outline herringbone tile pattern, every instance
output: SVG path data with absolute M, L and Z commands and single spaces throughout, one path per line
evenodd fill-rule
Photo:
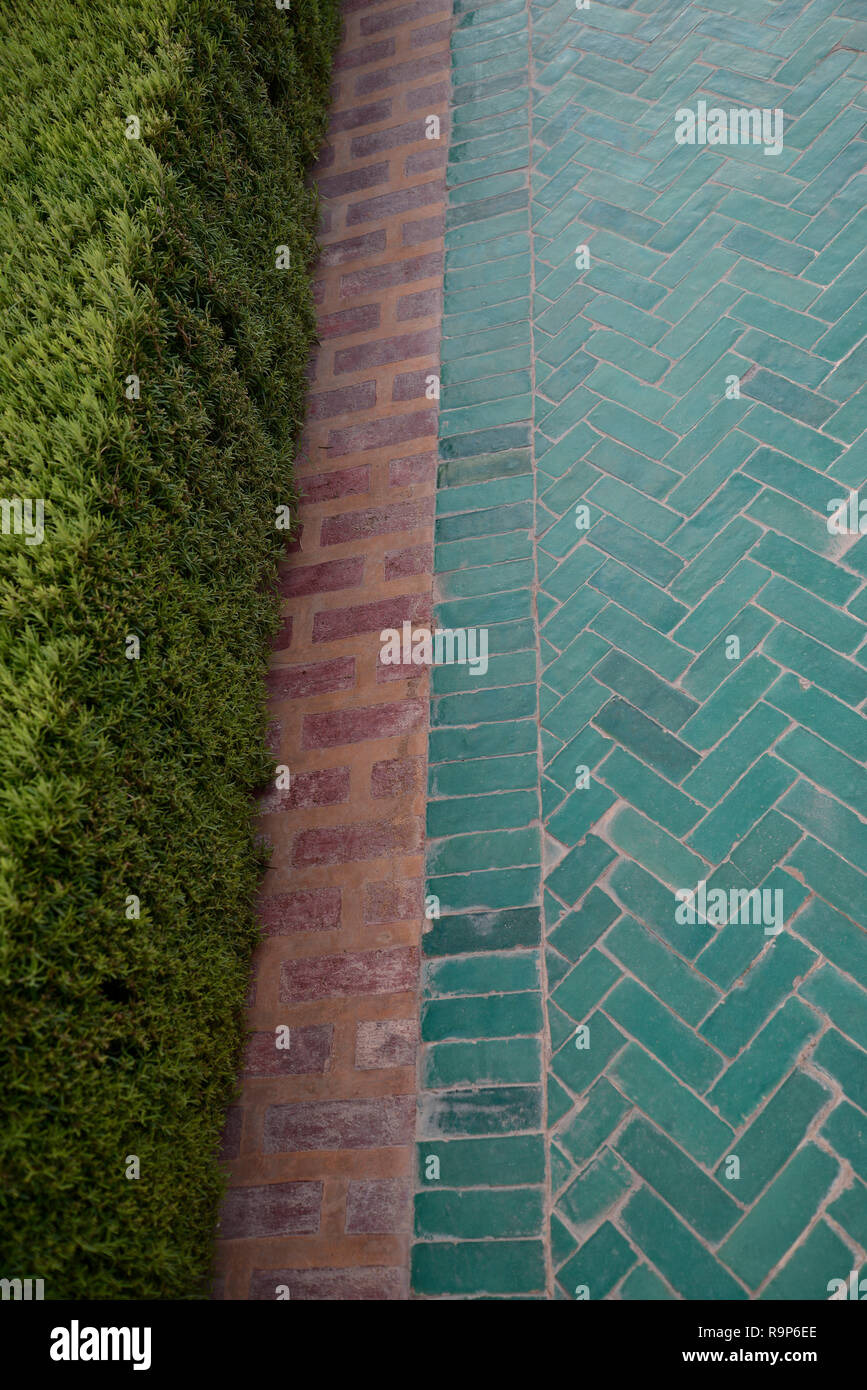
M 854 510 L 829 530 L 833 500 L 867 492 L 867 297 L 865 293 L 867 16 L 861 0 L 638 0 L 479 5 L 458 1 L 453 46 L 453 119 L 446 268 L 437 567 L 442 625 L 489 624 L 492 658 L 482 679 L 454 667 L 434 672 L 431 753 L 429 881 L 443 912 L 425 937 L 428 963 L 415 1281 L 421 1295 L 652 1299 L 829 1298 L 828 1283 L 867 1261 L 867 719 L 867 545 Z M 709 107 L 784 111 L 784 146 L 675 143 L 676 111 Z M 712 906 L 759 889 L 769 917 L 737 923 Z M 678 920 L 676 893 L 705 883 L 711 908 L 691 923 Z

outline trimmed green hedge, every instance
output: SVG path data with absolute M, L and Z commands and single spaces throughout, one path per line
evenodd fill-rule
M 0 1088 L 0 1275 L 44 1278 L 47 1298 L 194 1298 L 207 1296 L 220 1178 L 215 1155 L 237 1068 L 262 857 L 252 833 L 251 795 L 273 768 L 264 750 L 263 670 L 275 621 L 276 507 L 292 502 L 291 463 L 303 412 L 306 363 L 315 325 L 310 288 L 317 208 L 304 177 L 321 141 L 338 20 L 338 0 L 292 0 L 288 12 L 265 0 L 9 0 L 0 23 L 0 499 L 45 499 L 44 541 L 28 545 L 21 534 L 0 534 Z M 291 247 L 290 269 L 275 266 L 279 245 Z M 126 1178 L 128 1155 L 139 1157 L 141 1177 Z M 130 635 L 140 639 L 140 659 L 128 658 Z

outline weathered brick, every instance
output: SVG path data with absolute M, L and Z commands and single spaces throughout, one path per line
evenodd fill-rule
M 322 340 L 374 329 L 380 324 L 380 304 L 359 305 L 318 317 L 318 332 Z M 356 220 L 371 220 L 360 218 Z
M 372 408 L 376 405 L 376 381 L 373 380 L 310 395 L 308 399 L 308 421 L 333 417 L 337 415 Z M 311 501 L 309 490 L 305 487 L 305 496 Z
M 440 103 L 448 100 L 450 93 L 449 81 L 444 81 L 421 88 L 411 89 L 407 92 L 405 99 L 405 110 L 410 111 L 422 108 L 429 110 Z
M 392 386 L 392 401 L 414 400 L 426 397 L 430 377 L 432 374 L 427 367 L 408 373 L 399 373 L 395 375 Z
M 335 691 L 351 689 L 355 683 L 355 657 L 342 657 L 319 662 L 304 663 L 287 667 L 278 667 L 270 669 L 267 676 L 268 689 L 275 699 L 293 699 Z
M 411 1221 L 411 1191 L 409 1182 L 404 1179 L 372 1179 L 351 1181 L 347 1194 L 345 1229 L 351 1233 L 387 1233 L 409 1231 Z
M 332 135 L 361 126 L 372 124 L 390 118 L 393 100 L 389 97 L 378 101 L 339 111 L 333 112 L 330 118 L 329 128 Z
M 350 770 L 347 766 L 290 774 L 290 785 L 287 789 L 274 787 L 259 799 L 260 814 L 273 814 L 289 809 L 340 804 L 349 801 L 350 785 Z
M 433 451 L 391 461 L 389 465 L 389 481 L 392 486 L 402 487 L 431 481 L 436 474 L 437 462 L 437 454 Z
M 427 719 L 427 702 L 420 699 L 407 699 L 402 701 L 359 708 L 339 710 L 305 716 L 303 724 L 302 748 L 327 747 L 373 739 L 401 736 L 424 725 Z
M 228 1107 L 220 1139 L 220 1157 L 224 1160 L 230 1160 L 235 1158 L 239 1155 L 243 1116 L 242 1106 L 234 1105 Z
M 381 186 L 389 181 L 389 163 L 385 161 L 350 170 L 343 173 L 319 179 L 318 184 L 321 195 L 325 198 L 333 198 L 372 187 Z
M 423 879 L 404 879 L 372 882 L 365 885 L 364 896 L 364 922 L 375 925 L 404 920 L 416 920 L 423 910 Z
M 434 288 L 398 298 L 396 317 L 398 321 L 405 321 L 413 318 L 437 315 L 441 308 L 441 294 L 438 288 Z
M 392 217 L 440 202 L 444 191 L 444 184 L 442 180 L 436 179 L 405 189 L 392 191 L 369 199 L 361 200 L 350 205 L 347 210 L 346 225 L 351 226 L 375 220 Z M 339 331 L 355 331 L 347 328 Z
M 421 843 L 421 823 L 411 820 L 399 822 L 384 821 L 318 828 L 300 832 L 293 841 L 292 862 L 296 867 L 335 864 L 382 858 L 392 854 L 417 852 Z
M 431 252 L 422 256 L 408 257 L 380 265 L 363 268 L 349 272 L 340 278 L 340 298 L 346 298 L 363 293 L 370 293 L 419 280 L 438 276 L 442 273 L 443 257 L 441 252 Z
M 266 1154 L 299 1151 L 346 1149 L 377 1149 L 412 1143 L 415 1125 L 415 1096 L 407 1095 L 377 1098 L 302 1102 L 294 1104 L 269 1106 L 265 1112 L 263 1150 Z
M 402 231 L 402 241 L 405 246 L 414 246 L 432 240 L 439 239 L 443 236 L 445 225 L 444 215 L 436 213 L 436 215 L 404 224 Z
M 356 996 L 405 992 L 414 987 L 418 965 L 418 952 L 409 946 L 383 950 L 375 950 L 307 958 L 284 962 L 281 971 L 280 1000 L 286 1002 L 341 996 Z
M 366 450 L 377 449 L 436 434 L 436 412 L 431 409 L 407 414 L 393 415 L 385 419 L 371 421 L 328 432 L 328 446 L 330 457 L 337 457 Z
M 292 568 L 281 574 L 280 591 L 284 597 L 296 597 L 308 594 L 330 592 L 360 585 L 364 574 L 364 556 L 354 556 L 344 559 L 326 561 L 316 564 Z
M 384 629 L 400 629 L 403 621 L 422 622 L 429 612 L 429 601 L 425 595 L 411 594 L 353 607 L 325 610 L 316 613 L 313 621 L 312 642 L 330 641 L 367 632 L 378 632 Z
M 418 151 L 408 155 L 404 163 L 404 173 L 407 178 L 418 174 L 430 172 L 445 168 L 447 164 L 447 151 L 443 149 L 431 148 L 424 150 Z
M 257 1032 L 250 1037 L 245 1056 L 245 1075 L 262 1077 L 314 1073 L 322 1073 L 326 1070 L 331 1054 L 333 1027 L 330 1023 L 306 1026 L 291 1027 L 288 1046 L 277 1046 L 278 1032 Z
M 316 1232 L 319 1228 L 322 1187 L 320 1182 L 291 1182 L 269 1184 L 264 1186 L 231 1188 L 226 1195 L 221 1212 L 220 1233 L 224 1239 L 243 1237 L 270 1237 L 283 1235 Z
M 396 27 L 402 27 L 431 14 L 439 14 L 449 9 L 443 0 L 411 0 L 411 3 L 390 8 L 384 12 L 368 16 L 363 16 L 360 22 L 360 32 L 364 35 L 383 32 Z
M 381 366 L 387 364 L 435 354 L 439 345 L 438 330 L 426 329 L 412 333 L 373 341 L 337 350 L 334 359 L 334 374 Z
M 371 796 L 376 798 L 400 796 L 414 792 L 421 785 L 424 769 L 424 759 L 420 757 L 404 757 L 377 761 L 372 767 L 370 785 Z
M 364 158 L 408 144 L 418 142 L 425 139 L 425 119 L 417 120 L 382 130 L 363 134 L 353 138 L 350 147 L 350 153 L 353 158 Z
M 438 23 L 413 30 L 411 34 L 411 48 L 422 47 L 435 43 L 442 43 L 447 41 L 451 32 L 451 20 L 443 20 Z
M 322 268 L 344 264 L 348 261 L 370 257 L 380 254 L 386 250 L 387 238 L 385 229 L 376 229 L 363 234 L 323 246 L 320 251 L 319 264 Z
M 278 1295 L 277 1289 L 288 1289 L 290 1301 L 393 1301 L 406 1299 L 406 1274 L 402 1268 L 378 1266 L 359 1267 L 254 1270 L 251 1276 L 248 1295 L 250 1300 L 264 1300 L 286 1298 L 285 1292 Z
M 432 547 L 423 545 L 385 553 L 384 559 L 384 579 L 389 581 L 429 572 L 432 559 Z
M 265 896 L 260 899 L 259 912 L 265 931 L 270 935 L 282 935 L 300 931 L 333 929 L 339 926 L 341 910 L 341 891 L 339 887 L 326 887 Z
M 403 502 L 384 507 L 342 513 L 323 519 L 319 541 L 322 546 L 343 543 L 396 532 L 416 530 L 430 520 L 433 514 L 432 498 L 417 502 Z
M 340 50 L 334 59 L 334 71 L 341 71 L 367 65 L 393 55 L 395 51 L 395 40 L 392 36 L 348 51 Z
M 320 502 L 344 496 L 364 494 L 370 490 L 370 465 L 364 464 L 354 467 L 334 470 L 301 479 L 300 484 L 302 500 L 309 503 Z
M 449 67 L 449 54 L 444 52 L 417 59 L 413 59 L 360 75 L 355 82 L 355 96 L 364 96 L 374 92 L 438 73 Z
M 414 1065 L 417 1050 L 419 1029 L 417 1019 L 384 1019 L 359 1022 L 356 1029 L 355 1066 L 361 1069 L 376 1069 Z

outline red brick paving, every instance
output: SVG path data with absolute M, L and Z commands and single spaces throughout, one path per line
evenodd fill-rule
M 320 175 L 324 230 L 316 291 L 320 344 L 311 378 L 307 429 L 298 466 L 302 532 L 283 569 L 284 618 L 268 680 L 275 760 L 291 769 L 290 789 L 273 788 L 261 799 L 261 829 L 274 847 L 261 898 L 263 938 L 255 959 L 248 1017 L 250 1033 L 239 1100 L 227 1117 L 223 1151 L 231 1186 L 222 1210 L 216 1288 L 223 1299 L 403 1299 L 407 1297 L 418 1006 L 418 966 L 423 894 L 423 816 L 428 702 L 426 673 L 379 665 L 379 630 L 430 617 L 437 411 L 425 402 L 426 377 L 437 370 L 443 246 L 450 6 L 442 0 L 396 5 L 345 0 L 345 30 L 335 67 L 335 97 Z M 440 116 L 440 142 L 425 140 L 425 115 Z M 276 1047 L 278 1026 L 289 1026 L 290 1048 Z

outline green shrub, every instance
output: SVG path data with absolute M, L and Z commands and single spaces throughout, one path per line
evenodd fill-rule
M 264 0 L 11 0 L 0 16 L 0 498 L 45 499 L 44 541 L 0 534 L 0 960 L 3 1114 L 0 1136 L 0 1275 L 45 1278 L 47 1298 L 193 1298 L 207 1296 L 220 1179 L 217 1141 L 237 1070 L 262 857 L 252 832 L 251 796 L 273 767 L 264 750 L 263 671 L 275 620 L 276 506 L 292 502 L 291 465 L 303 412 L 306 362 L 315 327 L 310 288 L 317 208 L 304 176 L 322 137 L 331 59 L 339 25 L 337 0 L 294 0 L 287 12 Z M 291 247 L 291 268 L 276 268 L 276 246 Z M 127 1155 L 139 1156 L 141 1177 L 126 1178 Z M 128 659 L 128 636 L 140 638 L 140 659 Z M 130 114 L 140 121 L 140 139 L 126 138 Z M 127 399 L 132 374 L 140 378 L 140 399 Z

